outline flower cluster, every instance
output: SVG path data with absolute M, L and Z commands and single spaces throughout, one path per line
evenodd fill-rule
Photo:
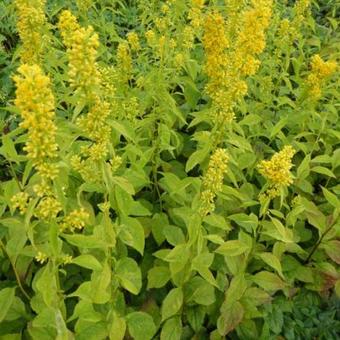
M 311 4 L 311 0 L 297 0 L 294 6 L 293 10 L 294 14 L 294 19 L 293 17 L 291 28 L 292 26 L 292 33 L 296 39 L 299 35 L 300 28 L 302 23 L 306 20 L 307 12 L 309 9 Z
M 71 213 L 64 217 L 63 221 L 60 225 L 60 227 L 62 231 L 66 231 L 67 230 L 72 232 L 76 230 L 80 230 L 84 228 L 87 220 L 89 219 L 89 213 L 85 211 L 84 207 L 79 209 L 73 210 Z
M 11 201 L 13 209 L 17 209 L 18 207 L 20 214 L 24 215 L 27 210 L 27 208 L 29 200 L 29 196 L 27 193 L 23 192 L 19 192 L 11 198 Z
M 202 184 L 204 189 L 201 193 L 201 198 L 200 215 L 205 216 L 209 213 L 213 211 L 215 207 L 214 202 L 217 193 L 221 191 L 222 188 L 224 175 L 227 169 L 227 165 L 229 157 L 225 149 L 218 148 L 213 154 L 210 159 L 207 172 L 203 178 Z
M 196 29 L 200 27 L 202 25 L 202 21 L 203 17 L 202 14 L 202 10 L 204 6 L 204 0 L 192 0 L 192 5 L 190 9 L 188 14 L 188 18 L 190 21 L 191 26 Z
M 131 76 L 132 68 L 132 60 L 130 52 L 128 43 L 126 41 L 122 41 L 124 42 L 119 43 L 117 50 L 117 64 L 118 68 L 121 72 L 125 81 L 129 80 Z
M 232 59 L 235 64 L 235 68 L 240 71 L 241 75 L 248 76 L 255 74 L 258 68 L 260 63 L 257 57 L 264 49 L 265 45 L 265 31 L 269 24 L 272 12 L 271 8 L 272 6 L 272 0 L 252 0 L 253 8 L 245 11 L 242 20 L 242 25 L 235 44 L 235 51 Z
M 281 151 L 273 155 L 270 161 L 265 160 L 261 161 L 258 167 L 259 172 L 269 181 L 269 188 L 265 194 L 266 197 L 273 198 L 280 194 L 279 193 L 280 188 L 289 186 L 293 182 L 293 178 L 290 170 L 293 166 L 292 161 L 295 151 L 292 146 L 285 146 Z
M 331 75 L 336 71 L 337 67 L 336 62 L 327 61 L 329 62 L 323 61 L 321 57 L 317 54 L 312 57 L 311 62 L 311 72 L 307 78 L 307 84 L 309 88 L 309 93 L 311 98 L 317 99 L 321 97 L 321 89 L 325 79 Z
M 225 52 L 229 45 L 229 43 L 226 37 L 225 26 L 224 18 L 218 12 L 213 12 L 208 15 L 205 21 L 203 41 L 204 48 L 206 53 L 205 71 L 209 78 L 209 83 L 207 87 L 207 91 L 210 96 L 219 88 L 221 80 L 224 78 L 225 68 L 228 62 L 226 53 Z
M 39 63 L 46 41 L 46 37 L 44 34 L 44 29 L 46 29 L 46 22 L 47 22 L 44 10 L 46 0 L 15 0 L 15 4 L 18 17 L 17 27 L 21 41 L 22 41 L 21 62 L 32 64 Z
M 91 140 L 91 143 L 81 148 L 80 155 L 74 155 L 71 159 L 71 164 L 74 169 L 79 172 L 84 179 L 91 181 L 96 181 L 100 177 L 100 165 L 99 161 L 106 161 L 109 150 L 109 146 L 111 130 L 108 121 L 112 109 L 115 103 L 113 98 L 115 90 L 114 86 L 110 82 L 112 79 L 112 70 L 106 69 L 100 69 L 97 63 L 97 50 L 99 46 L 99 38 L 91 26 L 84 28 L 79 25 L 76 19 L 70 11 L 63 11 L 60 17 L 58 25 L 66 47 L 69 60 L 69 75 L 71 86 L 75 89 L 76 93 L 80 93 L 82 97 L 78 100 L 87 104 L 88 112 L 77 120 L 77 124 L 82 130 L 85 136 Z M 130 67 L 130 57 L 128 44 L 127 42 L 118 49 L 118 59 L 122 60 L 124 73 L 128 74 Z M 108 97 L 109 101 L 105 101 Z
M 127 40 L 129 44 L 132 51 L 136 51 L 140 50 L 141 46 L 140 45 L 138 34 L 135 32 L 129 32 L 127 35 Z
M 69 61 L 69 71 L 68 73 L 71 86 L 85 99 L 92 99 L 92 97 L 100 83 L 100 73 L 96 62 L 97 52 L 99 45 L 99 40 L 98 36 L 93 30 L 92 25 L 86 28 L 80 27 L 75 18 L 70 11 L 66 10 L 61 13 L 58 24 L 64 43 L 67 48 L 67 53 Z
M 51 88 L 50 80 L 48 76 L 44 75 L 41 69 L 38 65 L 30 65 L 24 64 L 19 67 L 18 72 L 13 78 L 17 88 L 16 93 L 15 105 L 18 109 L 23 119 L 20 125 L 23 129 L 28 129 L 28 140 L 24 149 L 27 153 L 28 158 L 32 160 L 33 164 L 37 169 L 44 180 L 54 179 L 58 173 L 56 165 L 51 161 L 57 156 L 56 127 L 54 120 L 55 116 L 54 107 L 54 97 Z
M 272 0 L 262 0 L 258 1 L 252 1 L 252 7 L 238 14 L 236 11 L 242 9 L 242 3 L 230 3 L 232 16 L 226 22 L 221 14 L 216 12 L 210 13 L 205 20 L 203 43 L 206 55 L 205 71 L 209 78 L 206 90 L 209 95 L 212 99 L 215 123 L 223 129 L 224 124 L 230 122 L 234 117 L 234 107 L 244 96 L 247 92 L 247 85 L 244 78 L 254 74 L 257 70 L 260 63 L 257 57 L 263 50 L 265 46 L 265 30 L 267 29 L 271 15 Z M 235 44 L 230 46 L 228 38 L 233 39 L 235 34 Z M 234 25 L 236 17 L 238 22 L 236 26 Z
M 34 215 L 38 218 L 44 220 L 48 220 L 56 218 L 58 214 L 62 209 L 60 202 L 54 197 L 52 196 L 46 196 L 41 199 L 38 205 L 35 210 L 35 214 Z

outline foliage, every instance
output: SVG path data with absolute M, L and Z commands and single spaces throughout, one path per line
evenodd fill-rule
M 204 0 L 131 1 L 117 0 L 3 0 L 0 4 L 0 279 L 0 337 L 32 339 L 212 339 L 336 339 L 339 330 L 340 262 L 340 195 L 339 108 L 339 53 L 338 8 L 334 1 Z

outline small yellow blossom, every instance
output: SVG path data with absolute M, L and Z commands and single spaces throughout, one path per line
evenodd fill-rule
M 132 71 L 132 60 L 127 42 L 123 42 L 119 43 L 117 50 L 117 65 L 120 71 L 125 75 L 126 79 L 129 79 Z
M 279 193 L 280 188 L 289 186 L 293 181 L 293 177 L 290 171 L 293 165 L 292 163 L 292 159 L 296 151 L 290 146 L 285 146 L 281 151 L 273 155 L 270 161 L 265 160 L 261 161 L 258 167 L 259 172 L 269 181 L 270 186 L 266 193 L 268 197 L 272 198 L 276 197 Z
M 55 162 L 58 148 L 56 141 L 56 126 L 54 120 L 55 116 L 54 107 L 54 98 L 49 77 L 43 74 L 41 68 L 37 65 L 32 65 L 24 64 L 19 67 L 18 72 L 13 78 L 17 88 L 16 93 L 15 105 L 18 109 L 23 120 L 20 124 L 21 127 L 28 130 L 28 139 L 24 148 L 27 153 L 27 156 L 32 162 L 41 177 L 41 181 L 44 182 L 44 188 L 47 192 L 48 185 L 47 182 L 54 179 L 58 174 L 58 168 Z M 46 192 L 41 194 L 42 197 Z M 42 191 L 42 186 L 39 191 Z
M 136 32 L 129 32 L 127 35 L 127 39 L 132 51 L 137 51 L 141 48 L 139 40 L 139 38 Z
M 38 263 L 42 264 L 46 262 L 48 258 L 46 254 L 39 251 L 37 255 L 36 254 L 35 259 Z
M 79 26 L 75 18 L 70 11 L 65 10 L 61 13 L 58 24 L 59 29 L 63 38 L 64 43 L 67 48 L 67 53 L 69 61 L 69 69 L 68 73 L 71 86 L 84 97 L 86 97 L 89 101 L 89 96 L 94 94 L 100 83 L 100 73 L 96 62 L 97 52 L 99 45 L 99 39 L 97 33 L 96 34 L 91 26 L 84 28 Z
M 80 208 L 80 209 L 73 210 L 71 213 L 64 217 L 63 221 L 60 225 L 61 230 L 64 231 L 68 230 L 69 231 L 73 232 L 76 230 L 80 230 L 84 228 L 86 223 L 89 218 L 89 214 L 84 208 Z
M 201 193 L 201 202 L 200 213 L 202 217 L 206 215 L 214 210 L 214 200 L 218 192 L 222 190 L 223 181 L 224 175 L 227 170 L 227 165 L 229 157 L 225 149 L 218 148 L 213 154 L 210 159 L 207 171 L 203 178 L 202 184 L 203 190 Z
M 183 39 L 182 43 L 184 48 L 187 49 L 191 49 L 193 48 L 194 38 L 194 32 L 192 27 L 190 26 L 186 26 L 183 31 Z
M 34 164 L 39 164 L 44 163 L 45 158 L 52 158 L 56 157 L 57 151 L 57 145 L 55 141 L 56 129 L 54 122 L 55 113 L 54 110 L 54 97 L 52 91 L 49 77 L 45 76 L 39 66 L 35 65 L 31 65 L 24 64 L 19 67 L 18 72 L 13 78 L 17 88 L 16 93 L 15 105 L 19 110 L 24 121 L 19 125 L 23 128 L 28 129 L 28 141 L 25 148 L 28 154 L 28 157 L 32 160 Z
M 66 255 L 62 257 L 62 264 L 65 265 L 72 263 L 72 261 L 73 257 L 70 255 Z
M 47 22 L 44 10 L 45 6 L 46 0 L 14 0 L 18 17 L 17 26 L 20 38 L 22 42 L 21 62 L 32 64 L 39 63 L 46 44 L 46 38 L 44 31 Z
M 307 84 L 309 91 L 310 97 L 314 99 L 320 99 L 322 92 L 322 86 L 326 78 L 332 75 L 336 71 L 337 67 L 336 62 L 327 61 L 329 62 L 323 61 L 321 57 L 317 54 L 312 57 L 311 64 L 311 72 L 307 78 Z
M 43 197 L 36 208 L 35 215 L 38 218 L 45 220 L 47 220 L 55 218 L 62 209 L 61 204 L 52 196 L 46 196 L 48 197 Z
M 155 32 L 152 30 L 147 30 L 149 31 L 145 32 L 145 36 L 148 44 L 151 48 L 154 45 L 155 41 Z
M 23 192 L 19 192 L 11 198 L 11 202 L 14 209 L 19 209 L 20 213 L 20 214 L 24 215 L 27 210 L 27 208 L 29 200 L 29 196 L 27 193 Z

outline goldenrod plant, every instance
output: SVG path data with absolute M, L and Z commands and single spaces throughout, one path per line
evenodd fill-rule
M 328 0 L 144 0 L 135 1 L 115 0 L 62 0 L 54 1 L 2 0 L 0 8 L 0 339 L 134 339 L 138 340 L 233 339 L 337 339 L 340 325 L 334 311 L 340 294 L 340 221 L 339 181 L 340 171 L 339 134 L 339 35 L 336 3 Z

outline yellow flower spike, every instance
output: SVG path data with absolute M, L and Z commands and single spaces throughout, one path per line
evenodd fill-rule
M 21 127 L 28 130 L 28 140 L 24 148 L 27 153 L 27 157 L 31 160 L 43 179 L 53 179 L 57 176 L 58 172 L 56 164 L 52 163 L 53 159 L 57 157 L 57 153 L 58 147 L 56 141 L 56 126 L 54 120 L 55 116 L 54 105 L 54 97 L 51 89 L 51 85 L 49 77 L 43 74 L 41 68 L 37 65 L 30 65 L 24 64 L 19 67 L 18 72 L 13 78 L 17 88 L 16 93 L 15 105 L 18 109 L 23 120 L 20 124 Z
M 140 45 L 139 38 L 136 32 L 129 32 L 127 35 L 127 40 L 130 46 L 131 50 L 136 51 L 140 50 L 141 46 Z
M 17 28 L 22 42 L 21 63 L 28 63 L 32 64 L 39 63 L 43 52 L 46 40 L 43 32 L 47 22 L 44 10 L 45 6 L 46 0 L 15 0 L 16 11 L 18 16 Z
M 206 52 L 206 59 L 205 70 L 211 82 L 211 91 L 208 87 L 209 92 L 214 92 L 215 88 L 219 87 L 213 82 L 218 80 L 223 74 L 223 67 L 225 67 L 227 63 L 227 59 L 225 53 L 226 48 L 230 45 L 226 37 L 225 28 L 225 23 L 223 18 L 221 14 L 215 12 L 208 15 L 205 22 L 203 41 L 204 48 Z
M 272 156 L 271 160 L 265 160 L 261 161 L 258 167 L 259 172 L 269 181 L 270 187 L 267 191 L 266 194 L 268 197 L 273 198 L 279 195 L 279 189 L 282 187 L 287 187 L 293 183 L 293 178 L 290 170 L 293 166 L 292 161 L 295 151 L 292 146 L 285 146 L 281 151 L 277 153 Z
M 336 71 L 337 67 L 336 62 L 329 61 L 327 62 L 323 61 L 321 57 L 317 54 L 312 57 L 311 62 L 311 72 L 307 78 L 307 85 L 309 88 L 309 93 L 311 98 L 315 99 L 319 99 L 322 94 L 322 86 L 326 78 L 330 76 Z
M 149 30 L 145 32 L 145 37 L 149 46 L 152 47 L 154 45 L 155 41 L 155 32 L 153 30 Z
M 214 200 L 218 192 L 222 190 L 224 175 L 227 170 L 227 165 L 229 157 L 225 149 L 218 148 L 211 157 L 209 162 L 208 169 L 206 173 L 203 178 L 202 184 L 203 188 L 201 195 L 201 200 L 200 215 L 205 216 L 214 210 Z
M 119 43 L 117 50 L 117 62 L 119 70 L 129 79 L 132 71 L 132 60 L 129 49 L 128 44 L 125 40 L 124 42 Z
M 60 16 L 58 24 L 64 43 L 67 48 L 67 54 L 69 61 L 69 71 L 68 73 L 71 86 L 85 98 L 90 101 L 93 95 L 98 87 L 100 83 L 101 78 L 96 61 L 97 55 L 97 50 L 99 46 L 99 38 L 91 26 L 86 28 L 80 27 L 75 18 L 70 11 L 63 11 Z

